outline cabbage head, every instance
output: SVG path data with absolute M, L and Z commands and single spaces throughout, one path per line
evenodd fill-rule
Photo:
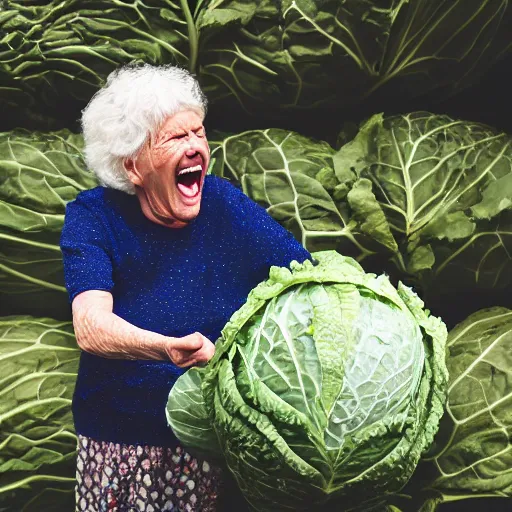
M 512 494 L 512 446 L 510 433 L 512 429 L 512 310 L 502 307 L 492 307 L 475 312 L 450 331 L 447 340 L 448 395 L 443 418 L 431 449 L 423 458 L 409 484 L 396 495 L 389 500 L 390 512 L 410 511 L 433 512 L 441 505 L 477 498 L 492 498 L 492 502 L 485 500 L 460 503 L 456 510 L 474 510 L 488 501 L 491 511 L 510 510 Z M 449 510 L 441 506 L 440 511 Z
M 333 251 L 314 253 L 317 264 L 292 262 L 291 269 L 272 267 L 269 279 L 255 288 L 242 308 L 235 313 L 223 330 L 215 355 L 205 368 L 192 368 L 178 380 L 170 394 L 167 409 L 168 421 L 180 441 L 193 451 L 224 460 L 249 504 L 258 511 L 310 510 L 328 503 L 337 510 L 366 509 L 382 506 L 387 495 L 401 489 L 412 475 L 422 454 L 431 444 L 441 416 L 446 396 L 447 374 L 445 363 L 446 330 L 443 323 L 423 310 L 423 303 L 411 290 L 401 285 L 395 290 L 387 277 L 365 273 L 356 262 Z

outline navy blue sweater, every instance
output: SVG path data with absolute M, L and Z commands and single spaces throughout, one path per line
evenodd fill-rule
M 170 336 L 179 337 L 198 331 L 214 342 L 231 316 L 245 301 L 252 288 L 268 277 L 270 265 L 288 266 L 293 259 L 301 262 L 310 257 L 308 252 L 262 208 L 226 181 L 213 176 L 206 176 L 200 212 L 197 218 L 183 229 L 171 229 L 152 222 L 143 215 L 137 197 L 117 190 L 100 187 L 80 193 L 74 201 L 68 203 L 61 239 L 67 290 L 71 301 L 84 290 L 106 290 L 113 294 L 115 314 L 140 328 Z M 175 445 L 176 440 L 166 422 L 165 408 L 169 392 L 175 381 L 184 371 L 170 362 L 157 361 L 108 359 L 82 352 L 73 403 L 73 414 L 77 433 L 99 440 L 132 444 Z

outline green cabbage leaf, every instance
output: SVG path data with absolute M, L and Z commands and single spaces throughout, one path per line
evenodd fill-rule
M 244 111 L 267 118 L 285 118 L 293 111 L 313 111 L 320 108 L 341 111 L 363 104 L 366 112 L 382 104 L 401 109 L 414 97 L 446 97 L 472 84 L 511 48 L 508 28 L 512 21 L 512 9 L 506 0 L 487 0 L 469 3 L 463 0 L 354 0 L 314 2 L 310 0 L 213 0 L 193 1 L 149 0 L 144 2 L 56 0 L 34 2 L 5 1 L 0 16 L 0 106 L 15 119 L 40 129 L 56 129 L 74 122 L 89 99 L 103 84 L 108 74 L 121 65 L 136 62 L 178 65 L 196 73 L 210 100 L 220 111 L 237 103 Z
M 402 492 L 402 500 L 395 503 L 404 510 L 412 510 L 411 503 L 415 504 L 414 510 L 425 512 L 433 511 L 440 504 L 475 498 L 512 498 L 512 446 L 510 433 L 512 429 L 512 310 L 500 307 L 478 311 L 459 324 L 449 333 L 447 345 L 448 350 L 447 365 L 449 371 L 448 396 L 445 413 L 433 446 L 419 466 L 411 482 Z
M 103 84 L 109 73 L 121 65 L 136 62 L 159 64 L 171 63 L 194 70 L 197 53 L 194 23 L 187 23 L 191 16 L 188 2 L 174 2 L 159 0 L 150 0 L 143 2 L 130 2 L 95 0 L 89 2 L 50 0 L 30 3 L 14 0 L 6 3 L 0 14 L 0 88 L 3 107 L 14 112 L 22 108 L 25 117 L 39 123 L 39 128 L 48 129 L 51 119 L 62 118 L 70 124 L 80 115 L 80 111 Z
M 243 108 L 252 114 L 275 118 L 295 110 L 313 111 L 320 108 L 340 111 L 370 102 L 374 107 L 385 104 L 392 108 L 416 97 L 446 97 L 470 85 L 511 48 L 509 29 L 512 19 L 512 10 L 508 2 L 493 0 L 475 2 L 444 0 L 354 0 L 314 2 L 310 0 L 251 1 L 219 0 L 206 4 L 199 19 L 204 24 L 207 20 L 211 29 L 220 23 L 225 23 L 225 30 L 201 30 L 200 76 L 212 101 L 232 105 L 233 96 Z
M 80 351 L 76 344 L 71 322 L 62 322 L 46 318 L 37 318 L 26 316 L 10 316 L 0 318 L 0 510 L 27 512 L 72 510 L 74 501 L 74 493 L 77 438 L 74 431 L 71 407 L 71 401 L 77 374 Z
M 333 249 L 344 255 L 353 257 L 369 271 L 389 274 L 395 282 L 402 280 L 413 286 L 437 313 L 441 312 L 452 326 L 473 311 L 491 304 L 510 304 L 504 292 L 510 283 L 512 264 L 512 138 L 480 124 L 422 112 L 399 116 L 375 115 L 362 125 L 356 135 L 337 152 L 324 142 L 282 129 L 251 130 L 217 140 L 211 156 L 215 161 L 212 172 L 230 180 L 252 199 L 260 204 L 310 251 Z M 453 301 L 461 293 L 467 294 L 467 301 Z
M 74 199 L 80 191 L 94 187 L 98 183 L 93 175 L 85 171 L 85 165 L 82 153 L 83 142 L 81 137 L 66 130 L 50 133 L 41 133 L 19 130 L 0 134 L 0 298 L 2 314 L 28 314 L 65 319 L 70 317 L 70 309 L 64 283 L 62 257 L 59 246 L 60 233 L 63 225 L 66 202 Z
M 343 147 L 334 157 L 335 172 L 342 181 L 350 171 L 354 174 L 354 182 L 363 180 L 371 182 L 372 202 L 375 197 L 386 218 L 387 224 L 397 244 L 394 254 L 389 255 L 401 277 L 409 275 L 422 290 L 431 305 L 443 294 L 457 296 L 464 292 L 473 293 L 479 289 L 506 289 L 512 282 L 512 137 L 480 124 L 452 119 L 448 116 L 417 112 L 406 115 L 387 117 L 380 114 L 374 116 L 363 125 L 355 138 Z M 375 238 L 381 235 L 376 231 Z

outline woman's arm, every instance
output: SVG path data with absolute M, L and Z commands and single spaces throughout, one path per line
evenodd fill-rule
M 94 290 L 88 290 L 77 295 L 72 303 L 73 323 L 78 345 L 83 350 L 106 358 L 133 359 L 170 360 L 179 367 L 184 367 L 207 362 L 214 354 L 214 344 L 198 332 L 179 338 L 169 337 L 136 327 L 113 313 L 113 299 L 112 294 L 106 291 Z

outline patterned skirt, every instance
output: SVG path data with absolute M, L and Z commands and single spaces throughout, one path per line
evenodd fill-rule
M 180 447 L 166 448 L 143 445 L 129 445 L 95 441 L 85 436 L 78 436 L 77 480 L 76 491 L 76 512 L 124 512 L 185 511 L 218 512 L 220 508 L 220 499 L 223 488 L 222 470 L 204 461 L 194 458 Z

